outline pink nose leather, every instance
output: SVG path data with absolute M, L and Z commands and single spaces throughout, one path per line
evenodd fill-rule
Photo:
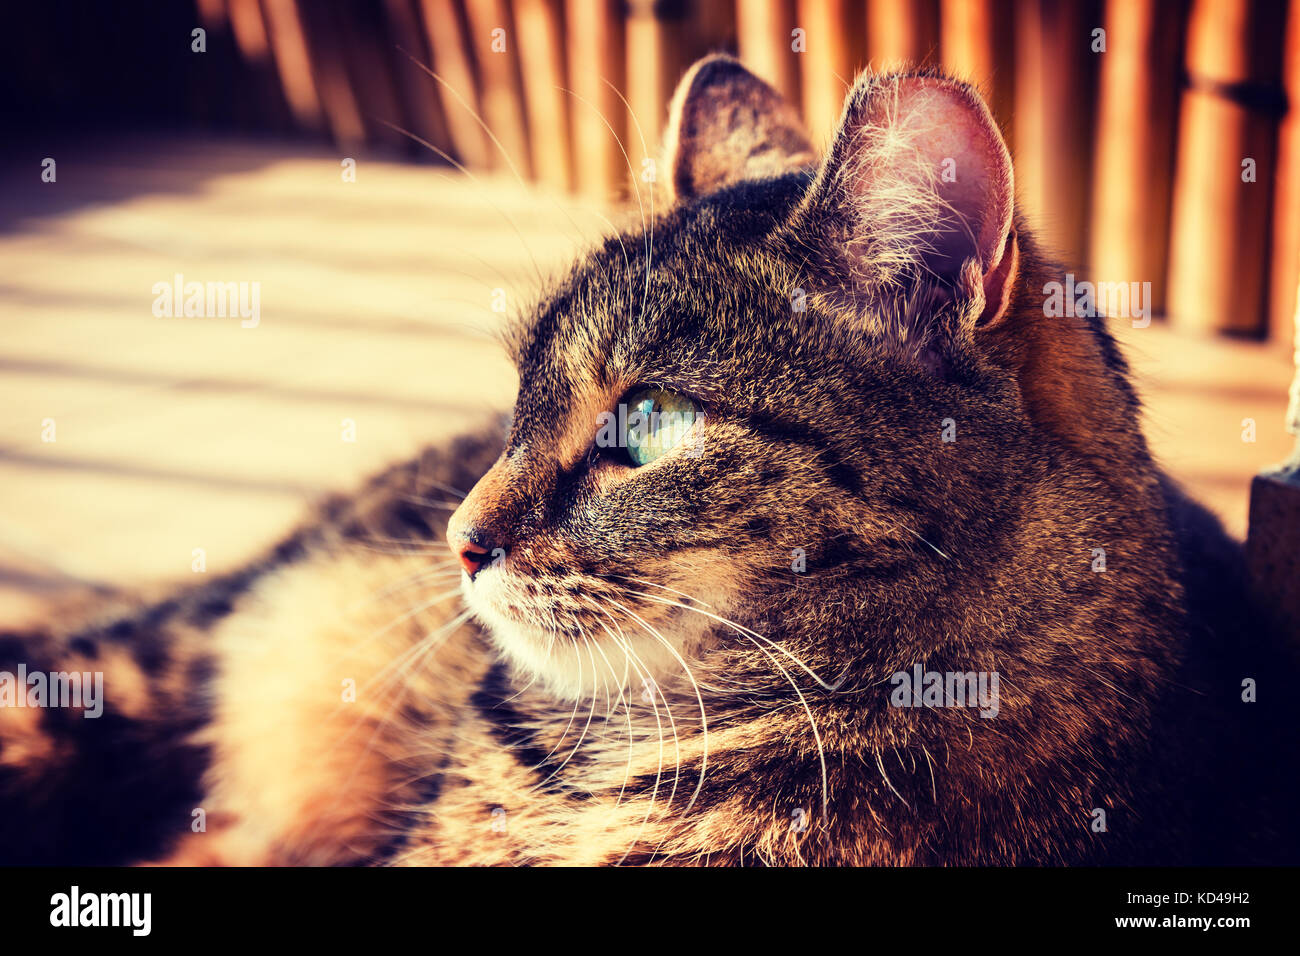
M 485 564 L 489 555 L 489 551 L 470 542 L 462 540 L 457 545 L 453 545 L 462 566 L 471 577 Z

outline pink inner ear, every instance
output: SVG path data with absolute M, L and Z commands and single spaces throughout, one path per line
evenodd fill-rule
M 854 169 L 851 188 L 866 217 L 861 228 L 889 231 L 891 223 L 897 228 L 897 246 L 913 239 L 917 246 L 914 253 L 935 273 L 952 275 L 973 255 L 986 281 L 1003 261 L 1012 224 L 1014 184 L 1009 153 L 985 104 L 971 88 L 943 78 L 907 76 L 871 93 L 863 116 L 846 116 L 846 125 L 859 128 L 845 159 Z
M 1003 246 L 1011 225 L 1012 172 L 1005 149 L 981 103 L 976 111 L 964 95 L 953 96 L 949 91 L 936 91 L 938 125 L 926 138 L 922 151 L 942 166 L 945 159 L 952 159 L 956 182 L 945 182 L 941 174 L 939 186 L 942 197 L 963 215 L 976 239 L 979 261 L 986 272 L 1000 260 Z

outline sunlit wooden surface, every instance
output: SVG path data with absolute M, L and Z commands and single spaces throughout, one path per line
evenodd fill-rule
M 441 168 L 359 161 L 356 183 L 342 182 L 339 155 L 248 144 L 178 141 L 82 151 L 59 158 L 57 183 L 43 184 L 33 166 L 7 171 L 0 189 L 0 256 L 5 264 L 0 293 L 0 623 L 17 622 L 85 581 L 124 586 L 190 578 L 193 549 L 204 548 L 209 575 L 234 568 L 287 529 L 321 491 L 344 488 L 422 444 L 461 431 L 510 402 L 516 378 L 489 331 L 503 319 L 491 309 L 495 289 L 510 298 L 531 295 L 538 280 L 608 226 L 599 212 L 499 177 L 473 180 Z M 1288 441 L 1281 428 L 1289 368 L 1281 351 L 1240 343 L 1180 338 L 1155 324 L 1145 330 L 1121 329 L 1148 403 L 1149 434 L 1162 461 L 1220 513 L 1236 535 L 1244 535 L 1248 479 L 1260 466 L 1284 458 Z M 247 330 L 238 318 L 154 317 L 153 285 L 180 273 L 189 281 L 260 282 L 261 323 Z M 1241 440 L 1246 418 L 1256 420 L 1256 442 Z M 355 423 L 356 442 L 344 441 L 347 419 Z M 41 440 L 53 420 L 55 442 Z
M 1288 388 L 1293 372 L 1289 351 L 1276 346 L 1218 337 L 1201 337 L 1175 332 L 1154 321 L 1146 329 L 1133 329 L 1130 321 L 1116 321 L 1111 324 L 1128 357 L 1144 404 L 1144 425 L 1150 445 L 1159 462 L 1197 498 L 1213 509 L 1234 536 L 1244 540 L 1247 528 L 1249 481 L 1260 469 L 1280 463 L 1290 455 L 1295 439 L 1283 430 Z
M 86 581 L 121 584 L 186 577 L 195 547 L 206 550 L 208 575 L 234 568 L 289 527 L 311 499 L 328 489 L 342 489 L 429 441 L 454 434 L 509 404 L 515 375 L 490 331 L 505 318 L 492 310 L 496 289 L 512 300 L 535 294 L 538 272 L 554 271 L 584 242 L 607 228 L 600 215 L 496 176 L 472 180 L 443 168 L 359 161 L 355 183 L 344 183 L 338 154 L 290 155 L 268 146 L 184 142 L 152 143 L 59 157 L 56 184 L 42 184 L 30 167 L 5 175 L 0 253 L 5 264 L 0 292 L 0 621 L 30 612 L 36 599 Z M 189 281 L 260 282 L 260 324 L 244 329 L 239 318 L 154 317 L 152 287 L 180 273 Z M 355 442 L 344 441 L 347 419 L 355 423 Z

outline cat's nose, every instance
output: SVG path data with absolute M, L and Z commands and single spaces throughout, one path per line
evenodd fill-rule
M 452 551 L 457 555 L 462 566 L 472 579 L 482 567 L 491 560 L 493 549 L 485 547 L 465 538 L 461 537 L 459 541 L 451 541 Z
M 473 514 L 458 509 L 450 519 L 447 531 L 447 540 L 452 553 L 472 579 L 484 567 L 493 561 L 495 557 L 504 553 L 500 545 L 486 528 L 474 519 Z
M 512 544 L 511 527 L 522 504 L 516 485 L 509 476 L 502 462 L 498 462 L 482 477 L 449 518 L 446 535 L 452 553 L 472 579 L 485 567 L 503 557 Z

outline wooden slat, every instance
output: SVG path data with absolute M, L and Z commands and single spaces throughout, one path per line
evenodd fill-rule
M 938 58 L 938 0 L 872 0 L 867 5 L 867 55 L 872 70 L 885 71 L 902 67 L 925 65 Z
M 792 31 L 797 25 L 795 0 L 737 0 L 735 12 L 736 16 L 739 55 L 745 65 L 770 83 L 792 103 L 800 103 L 800 56 L 792 51 Z
M 246 69 L 244 98 L 249 107 L 256 112 L 264 129 L 290 129 L 292 119 L 275 67 L 266 19 L 258 0 L 229 0 L 227 13 L 231 30 Z
M 229 24 L 240 52 L 247 63 L 255 65 L 270 65 L 270 46 L 258 0 L 228 0 L 228 14 Z
M 859 5 L 843 0 L 799 0 L 797 11 L 799 27 L 806 31 L 807 50 L 799 56 L 805 117 L 815 142 L 826 143 L 840 117 L 846 92 L 864 59 L 862 10 Z
M 386 17 L 390 54 L 394 59 L 394 76 L 411 133 L 446 153 L 453 153 L 454 146 L 436 81 L 426 71 L 431 65 L 431 56 L 421 26 L 416 0 L 385 0 L 384 6 Z
M 457 0 L 420 0 L 420 8 L 432 58 L 432 68 L 438 77 L 438 90 L 457 159 L 469 168 L 490 168 L 498 159 L 479 120 L 479 89 L 463 9 Z
M 205 29 L 210 31 L 227 29 L 229 25 L 226 0 L 196 0 L 195 6 L 199 16 L 199 21 Z
M 687 3 L 686 58 L 688 64 L 703 55 L 714 52 L 728 52 L 734 54 L 737 50 L 737 29 L 735 4 L 727 2 L 705 3 L 695 0 Z
M 294 3 L 306 42 L 311 70 L 331 135 L 343 150 L 352 151 L 365 140 L 366 128 L 346 70 L 345 38 L 340 35 L 340 22 L 335 9 L 330 3 Z
M 1015 132 L 1017 189 L 1040 235 L 1071 267 L 1084 267 L 1088 251 L 1088 186 L 1091 181 L 1092 122 L 1099 54 L 1091 52 L 1091 31 L 1100 21 L 1099 4 L 1091 0 L 1025 0 L 1016 7 L 1016 79 Z
M 295 0 L 263 0 L 263 11 L 277 71 L 285 98 L 296 122 L 307 129 L 320 130 L 325 128 L 325 115 L 312 71 L 305 33 Z
M 585 196 L 604 202 L 625 192 L 630 181 L 628 165 L 620 145 L 627 127 L 625 106 L 609 83 L 620 90 L 624 84 L 624 30 L 619 0 L 566 0 L 566 20 L 568 27 L 569 88 L 572 92 L 573 152 L 577 187 Z
M 515 0 L 515 12 L 529 128 L 532 134 L 532 153 L 537 176 L 543 182 L 557 189 L 566 190 L 571 186 L 570 126 L 569 121 L 571 98 L 564 91 L 566 82 L 562 0 Z
M 1300 281 L 1300 4 L 1292 4 L 1289 12 L 1285 44 L 1284 79 L 1288 110 L 1279 128 L 1276 173 L 1274 180 L 1273 224 L 1268 319 L 1268 337 L 1289 351 L 1294 346 L 1297 285 Z
M 954 75 L 979 86 L 1014 152 L 1015 147 L 1013 118 L 1015 67 L 1015 22 L 1011 0 L 941 0 L 939 17 L 941 60 L 943 67 Z
M 393 74 L 396 52 L 386 40 L 383 10 L 370 5 L 361 6 L 335 0 L 349 81 L 368 140 L 408 153 L 414 153 L 416 146 L 401 130 L 411 131 L 411 118 L 406 115 L 398 95 Z
M 1170 319 L 1188 330 L 1257 333 L 1262 330 L 1273 161 L 1277 121 L 1259 99 L 1277 93 L 1283 29 L 1279 19 L 1280 9 L 1269 3 L 1243 0 L 1195 0 L 1189 24 L 1187 62 L 1190 87 L 1183 92 L 1173 217 L 1169 286 Z M 1255 160 L 1257 181 L 1243 182 L 1243 160 Z M 1248 105 L 1236 91 L 1247 91 L 1255 102 Z
M 1164 313 L 1173 169 L 1182 36 L 1187 6 L 1182 0 L 1134 0 L 1107 5 L 1105 19 L 1108 47 L 1101 60 L 1090 262 L 1092 278 L 1105 282 L 1151 282 L 1152 311 Z
M 631 120 L 626 144 L 639 178 L 642 160 L 658 156 L 658 141 L 666 119 L 668 103 L 677 79 L 688 65 L 687 39 L 684 20 L 686 11 L 682 2 L 664 3 L 659 0 L 632 0 L 627 5 L 626 36 L 626 95 L 631 108 Z
M 506 167 L 526 179 L 533 175 L 518 56 L 519 35 L 514 25 L 512 13 L 506 0 L 475 0 L 466 4 L 470 42 L 473 47 L 479 71 L 481 112 L 484 120 L 498 143 L 497 154 Z M 495 31 L 504 31 L 505 50 L 499 49 L 501 35 Z

